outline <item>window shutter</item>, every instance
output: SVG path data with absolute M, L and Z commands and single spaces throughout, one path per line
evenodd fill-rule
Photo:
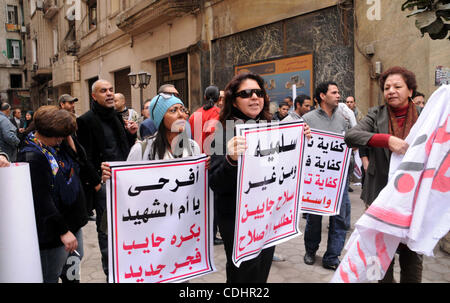
M 12 44 L 10 39 L 8 39 L 6 40 L 7 44 L 7 56 L 10 60 L 13 56 Z
M 18 21 L 18 13 L 17 6 L 14 6 L 14 24 L 18 25 L 19 24 Z
M 22 41 L 18 40 L 19 44 L 20 54 L 20 59 L 24 58 L 23 57 L 22 50 Z

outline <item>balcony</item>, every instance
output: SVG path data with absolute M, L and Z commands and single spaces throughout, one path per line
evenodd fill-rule
M 119 14 L 116 19 L 116 24 L 118 28 L 126 32 L 134 35 L 149 31 L 153 28 L 158 26 L 175 18 L 183 16 L 200 8 L 200 0 L 154 0 L 152 1 L 141 1 L 137 4 L 129 9 Z
M 49 19 L 51 19 L 58 13 L 59 9 L 57 5 L 55 5 L 54 0 L 46 0 L 45 2 L 44 0 L 43 8 L 44 18 Z
M 77 57 L 75 56 L 64 56 L 56 60 L 52 65 L 52 71 L 53 87 L 58 87 L 58 86 L 79 81 L 79 73 Z

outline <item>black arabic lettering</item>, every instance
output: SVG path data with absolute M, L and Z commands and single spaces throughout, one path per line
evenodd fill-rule
M 249 186 L 248 190 L 243 193 L 248 194 L 250 190 L 250 189 L 259 187 L 263 186 L 276 182 L 276 175 L 274 171 L 271 178 L 267 180 L 267 177 L 264 177 L 264 180 L 259 182 L 251 183 L 253 182 L 249 181 Z M 273 167 L 273 171 L 275 168 L 276 167 Z
M 132 186 L 129 188 L 128 193 L 129 196 L 135 196 L 139 195 L 142 191 L 154 190 L 163 188 L 165 184 L 169 182 L 170 181 L 169 179 L 161 178 L 159 180 L 159 184 L 150 185 L 140 186 L 136 186 L 133 191 L 132 188 Z
M 191 185 L 193 185 L 195 182 L 195 175 L 192 168 L 190 168 L 189 171 L 190 172 L 189 179 L 186 181 L 179 181 L 177 178 L 175 182 L 178 185 L 173 189 L 171 189 L 172 192 L 176 192 L 180 186 L 181 187 Z M 197 172 L 197 181 L 198 179 L 198 170 Z
M 262 150 L 260 147 L 260 140 L 258 140 L 258 143 L 255 152 L 255 156 L 259 157 L 263 157 L 277 153 L 279 154 L 280 153 L 288 151 L 293 150 L 296 148 L 296 144 L 297 144 L 296 140 L 292 140 L 290 145 L 284 145 L 284 134 L 282 134 L 281 137 L 281 144 L 280 146 L 280 142 L 277 142 L 275 147 L 273 147 L 273 143 L 271 141 L 270 145 L 270 149 Z

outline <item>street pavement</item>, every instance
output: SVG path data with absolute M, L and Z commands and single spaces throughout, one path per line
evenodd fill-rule
M 284 257 L 285 261 L 281 262 L 273 262 L 271 268 L 268 280 L 269 283 L 328 283 L 332 278 L 334 271 L 322 268 L 322 257 L 325 252 L 326 247 L 328 228 L 327 230 L 328 218 L 322 219 L 322 241 L 318 250 L 315 265 L 304 265 L 303 258 L 305 252 L 303 235 L 276 246 L 276 253 L 280 254 Z M 106 283 L 106 277 L 101 267 L 100 252 L 98 246 L 95 222 L 90 221 L 83 229 L 84 241 L 84 257 L 81 263 L 81 283 Z M 446 283 L 450 282 L 450 255 L 443 252 L 436 246 L 433 257 L 424 256 L 422 283 Z M 189 283 L 223 283 L 226 281 L 225 266 L 226 260 L 223 245 L 218 245 L 214 247 L 214 261 L 217 271 L 195 279 L 191 279 Z M 361 190 L 359 186 L 352 185 L 354 192 L 350 193 L 351 206 L 351 228 L 347 235 L 347 240 L 353 231 L 355 223 L 365 211 L 363 201 L 359 198 Z M 396 255 L 394 274 L 395 279 L 399 281 L 400 270 L 398 264 L 398 255 Z M 300 231 L 304 232 L 305 228 L 306 220 L 302 218 L 300 224 Z M 344 250 L 341 259 L 345 254 Z

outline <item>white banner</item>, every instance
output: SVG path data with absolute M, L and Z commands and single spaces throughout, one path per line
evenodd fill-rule
M 405 140 L 410 145 L 404 156 L 392 153 L 389 172 L 390 177 L 388 183 L 361 218 L 355 223 L 355 230 L 346 246 L 347 252 L 333 277 L 331 282 L 365 282 L 373 280 L 379 280 L 383 278 L 394 256 L 399 243 L 405 243 L 412 251 L 429 256 L 433 256 L 433 249 L 441 238 L 447 234 L 450 228 L 450 116 L 450 85 L 442 87 L 433 94 Z
M 110 162 L 112 177 L 107 183 L 108 246 L 109 250 L 109 281 L 115 283 L 172 282 L 180 282 L 216 271 L 213 261 L 212 230 L 213 207 L 210 202 L 206 164 L 207 156 L 202 156 L 160 161 L 118 162 Z
M 0 168 L 0 283 L 42 283 L 43 279 L 35 216 L 29 167 L 29 163 L 14 163 L 9 167 Z
M 344 142 L 344 136 L 339 134 L 311 129 L 312 138 L 304 145 L 303 168 L 303 172 L 301 176 L 301 212 L 327 216 L 332 216 L 339 213 L 342 198 L 345 188 L 351 151 Z
M 247 152 L 238 160 L 238 182 L 236 216 L 235 235 L 233 253 L 233 262 L 238 268 L 241 262 L 252 259 L 258 256 L 262 249 L 276 245 L 300 235 L 298 228 L 298 214 L 299 176 L 302 172 L 301 168 L 302 152 L 304 141 L 303 131 L 304 127 L 303 122 L 296 122 L 282 123 L 236 125 L 237 134 L 246 138 L 246 142 L 248 146 Z

